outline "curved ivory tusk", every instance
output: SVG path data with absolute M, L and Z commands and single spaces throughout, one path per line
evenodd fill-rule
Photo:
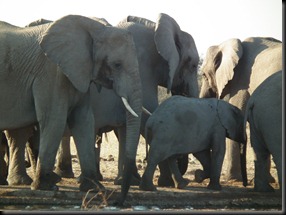
M 127 98 L 121 97 L 122 100 L 125 107 L 133 116 L 138 117 L 138 116 L 133 110 L 130 106 L 127 100 L 125 99 Z
M 142 109 L 144 113 L 150 116 L 152 115 L 151 112 L 149 112 L 146 108 L 142 106 Z

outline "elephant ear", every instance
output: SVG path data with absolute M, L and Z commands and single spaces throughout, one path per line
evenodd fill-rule
M 161 13 L 158 18 L 155 29 L 155 34 L 154 38 L 157 49 L 159 54 L 168 62 L 169 68 L 169 74 L 167 86 L 168 92 L 169 93 L 171 89 L 174 76 L 177 69 L 180 61 L 180 57 L 176 46 L 176 42 L 175 39 L 177 34 L 181 31 L 179 26 L 175 20 L 171 17 L 165 14 Z
M 245 142 L 245 138 L 243 130 L 244 123 L 244 119 L 243 114 L 241 110 L 235 106 L 225 101 L 221 100 L 217 100 L 217 114 L 220 122 L 223 127 L 225 128 L 226 132 L 226 137 L 238 142 Z
M 93 40 L 91 36 L 92 35 L 104 27 L 104 25 L 86 17 L 74 15 L 68 15 L 52 23 L 43 35 L 40 45 L 46 55 L 50 59 L 60 67 L 62 71 L 68 78 L 77 90 L 81 92 L 87 92 L 92 77 L 93 63 Z
M 232 80 L 232 79 L 234 75 L 234 69 L 236 66 L 243 53 L 243 50 L 240 39 L 230 39 L 220 44 L 217 50 L 217 53 L 214 59 L 214 63 L 216 68 L 217 68 L 216 73 L 216 78 L 218 94 L 219 99 L 225 86 L 227 85 L 228 81 Z

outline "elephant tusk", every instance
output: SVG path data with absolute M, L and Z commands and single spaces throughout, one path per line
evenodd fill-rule
M 138 116 L 133 110 L 130 106 L 127 100 L 125 99 L 127 98 L 121 97 L 122 100 L 125 107 L 133 116 L 138 117 Z
M 145 107 L 142 106 L 142 109 L 144 113 L 150 116 L 152 115 L 152 113 L 148 111 Z

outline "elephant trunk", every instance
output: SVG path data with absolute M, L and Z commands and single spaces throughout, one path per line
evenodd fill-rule
M 207 83 L 209 82 L 203 79 L 201 83 L 201 89 L 200 91 L 199 98 L 218 98 L 217 90 L 210 87 L 209 83 Z
M 136 81 L 137 87 L 136 85 L 136 90 L 133 91 L 131 96 L 129 97 L 128 102 L 131 108 L 138 116 L 137 118 L 133 112 L 127 109 L 126 112 L 126 145 L 124 159 L 124 163 L 123 176 L 121 188 L 121 193 L 117 203 L 119 205 L 123 205 L 130 187 L 132 173 L 137 172 L 136 163 L 136 159 L 137 149 L 139 141 L 140 131 L 141 120 L 142 106 L 142 97 L 141 86 Z

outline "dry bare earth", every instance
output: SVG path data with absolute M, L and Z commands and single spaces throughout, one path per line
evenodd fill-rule
M 102 183 L 106 188 L 106 192 L 97 194 L 80 192 L 76 178 L 70 179 L 63 178 L 59 184 L 59 191 L 32 191 L 29 186 L 0 186 L 0 209 L 9 211 L 20 210 L 77 211 L 91 211 L 95 212 L 110 211 L 157 211 L 162 212 L 173 211 L 214 211 L 218 212 L 241 211 L 245 212 L 262 211 L 276 212 L 282 210 L 282 195 L 278 190 L 278 184 L 273 182 L 272 186 L 276 189 L 274 193 L 258 193 L 252 191 L 253 187 L 254 168 L 252 147 L 248 146 L 247 157 L 247 163 L 249 186 L 245 188 L 241 182 L 230 181 L 226 182 L 224 179 L 225 166 L 223 169 L 221 177 L 222 191 L 213 191 L 206 189 L 209 180 L 206 180 L 201 184 L 194 182 L 194 171 L 201 167 L 200 163 L 191 156 L 189 156 L 189 164 L 187 172 L 184 177 L 188 178 L 192 181 L 185 189 L 181 190 L 173 188 L 164 188 L 158 187 L 158 191 L 154 192 L 139 191 L 138 186 L 132 186 L 128 194 L 125 208 L 118 208 L 111 205 L 113 201 L 117 198 L 120 192 L 120 186 L 114 185 L 113 181 L 117 174 L 118 152 L 118 143 L 113 132 L 110 132 L 103 140 L 101 156 L 101 169 L 104 179 Z M 139 147 L 137 153 L 137 165 L 140 175 L 143 174 L 145 167 L 144 159 L 146 155 L 145 150 L 145 140 L 140 137 Z M 80 169 L 74 145 L 72 142 L 72 157 L 73 169 L 76 177 L 80 175 Z M 276 169 L 272 161 L 271 174 L 277 179 Z M 157 185 L 157 181 L 160 171 L 156 170 L 153 184 Z M 29 167 L 29 174 L 34 177 Z M 161 96 L 164 100 L 167 96 Z

